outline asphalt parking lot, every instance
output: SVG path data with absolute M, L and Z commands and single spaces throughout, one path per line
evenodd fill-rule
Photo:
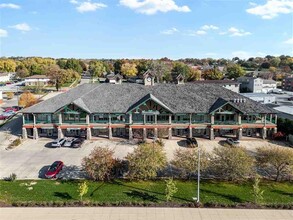
M 57 148 L 49 148 L 45 146 L 53 140 L 51 139 L 42 138 L 38 140 L 27 139 L 24 143 L 12 150 L 6 150 L 3 144 L 0 148 L 0 168 L 1 166 L 0 178 L 6 178 L 12 173 L 16 174 L 18 179 L 34 179 L 43 178 L 44 173 L 53 162 L 57 160 L 60 160 L 64 162 L 65 166 L 60 173 L 60 178 L 82 178 L 86 174 L 81 171 L 81 164 L 82 158 L 89 155 L 92 150 L 97 146 L 108 147 L 114 150 L 114 157 L 122 159 L 130 152 L 132 152 L 137 145 L 135 143 L 131 143 L 124 139 L 115 140 L 101 139 L 90 141 L 85 141 L 81 148 L 69 148 L 65 147 Z M 255 151 L 257 147 L 264 146 L 281 146 L 286 144 L 279 142 L 274 142 L 252 138 L 241 140 L 241 146 L 245 146 L 248 151 L 253 152 Z M 174 140 L 164 140 L 165 144 L 165 150 L 168 160 L 172 160 L 175 149 L 185 148 L 183 139 L 176 139 Z M 220 143 L 225 140 L 219 138 L 215 140 L 198 139 L 199 146 L 209 153 L 216 147 L 223 147 Z

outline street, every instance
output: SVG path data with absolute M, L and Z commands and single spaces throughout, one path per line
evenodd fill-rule
M 293 220 L 293 210 L 274 210 L 264 209 L 260 210 L 254 209 L 229 209 L 185 208 L 157 208 L 135 207 L 69 207 L 67 208 L 0 208 L 0 219 L 5 220 L 29 220 L 33 219 L 52 220 L 50 219 L 59 220 L 85 220 L 89 219 L 106 220 L 181 220 Z

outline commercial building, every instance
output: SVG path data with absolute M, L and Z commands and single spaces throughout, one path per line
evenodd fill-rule
M 276 96 L 271 94 L 263 93 L 244 93 L 240 94 L 255 101 L 259 102 L 263 104 L 275 103 L 276 101 Z
M 287 77 L 284 79 L 283 80 L 282 86 L 283 90 L 292 91 L 293 91 L 293 77 Z
M 268 107 L 215 84 L 198 84 L 194 83 L 178 84 L 154 84 L 154 75 L 147 73 L 144 77 L 144 84 L 129 83 L 115 84 L 106 83 L 100 84 L 84 84 L 59 95 L 23 110 L 23 138 L 30 136 L 36 139 L 40 136 L 55 136 L 59 138 L 66 136 L 85 136 L 88 140 L 97 137 L 123 137 L 131 139 L 136 138 L 171 138 L 175 136 L 187 137 L 196 136 L 205 136 L 211 139 L 227 134 L 232 135 L 240 139 L 244 136 L 258 136 L 264 138 L 276 131 L 277 116 L 275 111 Z
M 35 75 L 25 78 L 25 86 L 44 86 L 48 85 L 48 84 L 50 80 L 46 75 Z

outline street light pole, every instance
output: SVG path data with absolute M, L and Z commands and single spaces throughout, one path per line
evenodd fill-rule
M 198 144 L 198 174 L 197 189 L 197 202 L 199 205 L 200 199 L 200 148 Z

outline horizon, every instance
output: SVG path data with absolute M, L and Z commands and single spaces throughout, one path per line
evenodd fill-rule
M 293 56 L 293 33 L 292 26 L 293 0 L 257 0 L 253 1 L 247 0 L 241 1 L 221 0 L 217 1 L 203 0 L 194 1 L 182 0 L 164 0 L 160 1 L 152 0 L 44 0 L 28 0 L 24 2 L 19 0 L 8 0 L 0 3 L 1 22 L 0 27 L 0 57 L 50 57 L 55 59 L 62 58 L 93 59 L 158 59 L 166 57 L 173 60 L 193 58 L 231 59 L 235 56 L 245 60 L 251 57 L 279 56 L 283 54 L 287 56 Z

